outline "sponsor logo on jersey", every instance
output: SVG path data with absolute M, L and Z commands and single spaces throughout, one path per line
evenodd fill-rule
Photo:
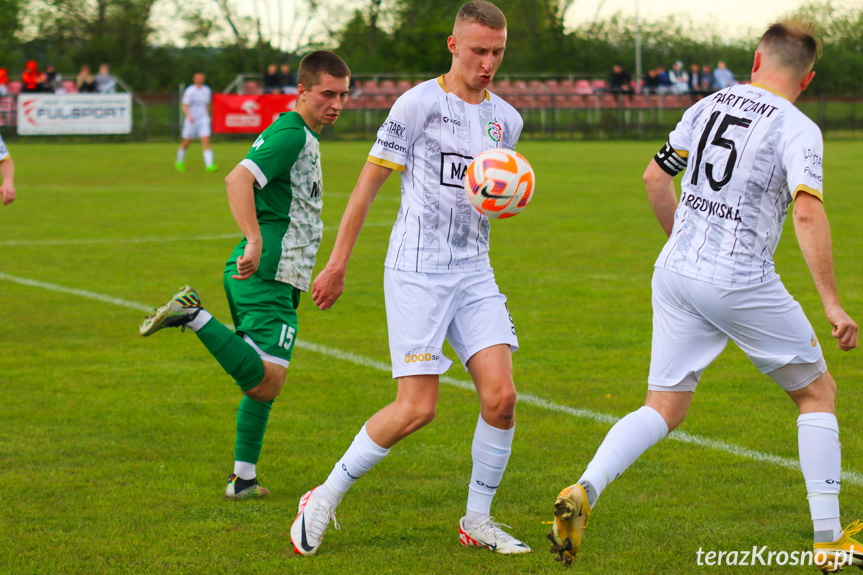
M 381 138 L 377 138 L 377 144 L 385 148 L 392 150 L 401 154 L 407 154 L 407 148 L 394 142 L 386 140 L 382 140 Z
M 473 158 L 469 156 L 451 153 L 441 153 L 441 185 L 446 186 L 460 188 L 464 187 L 464 179 L 469 165 Z
M 817 335 L 813 332 L 812 332 L 810 340 L 812 347 L 817 347 L 818 343 Z
M 442 119 L 444 124 L 449 123 L 450 123 L 456 126 L 461 126 L 461 122 L 458 120 L 445 116 L 444 115 Z
M 442 355 L 442 351 L 440 348 L 428 347 L 419 347 L 411 350 L 406 353 L 404 359 L 405 363 L 411 363 L 434 362 L 439 361 Z
M 806 147 L 803 151 L 804 158 L 814 167 L 820 168 L 822 165 L 822 156 L 816 153 L 814 149 L 810 147 Z
M 500 142 L 502 138 L 502 128 L 500 124 L 493 121 L 488 123 L 487 128 L 487 132 L 489 136 L 492 140 L 496 142 Z
M 252 147 L 252 148 L 256 150 L 263 145 L 265 141 L 262 135 L 259 135 L 255 141 Z
M 389 136 L 403 140 L 406 140 L 406 125 L 388 118 L 382 126 L 382 130 Z
M 720 93 L 713 97 L 713 100 L 726 106 L 738 109 L 744 112 L 752 112 L 763 116 L 770 117 L 778 108 L 775 106 L 768 104 L 742 96 L 735 95 L 730 93 Z
M 708 200 L 694 194 L 688 194 L 682 199 L 682 203 L 693 210 L 704 212 L 708 215 L 740 222 L 741 220 L 739 209 L 717 201 Z

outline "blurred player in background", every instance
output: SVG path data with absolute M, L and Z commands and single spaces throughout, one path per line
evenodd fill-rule
M 294 550 L 306 556 L 315 553 L 341 499 L 355 481 L 382 460 L 397 442 L 432 421 L 435 414 L 440 376 L 453 364 L 441 351 L 447 339 L 471 375 L 479 395 L 480 409 L 472 446 L 473 468 L 469 485 L 466 514 L 458 523 L 461 545 L 486 548 L 504 554 L 529 552 L 531 548 L 507 533 L 490 515 L 491 503 L 508 464 L 514 434 L 516 393 L 512 375 L 512 354 L 518 346 L 515 328 L 489 263 L 489 221 L 470 204 L 463 189 L 463 176 L 473 156 L 496 147 L 514 148 L 524 126 L 515 108 L 487 90 L 503 57 L 507 35 L 504 13 L 490 2 L 478 1 L 462 5 L 447 43 L 453 61 L 449 73 L 414 87 L 399 98 L 382 126 L 345 211 L 331 258 L 313 283 L 312 298 L 321 309 L 329 309 L 342 293 L 349 257 L 376 193 L 393 170 L 401 172 L 402 204 L 392 232 L 384 272 L 384 289 L 393 377 L 398 380 L 396 399 L 367 420 L 324 484 L 303 495 L 291 533 Z
M 183 326 L 192 330 L 244 393 L 238 412 L 234 471 L 225 490 L 226 497 L 234 499 L 266 496 L 270 493 L 258 484 L 256 470 L 271 406 L 283 387 L 298 329 L 297 310 L 301 292 L 308 291 L 323 228 L 321 214 L 323 194 L 319 136 L 322 126 L 335 124 L 347 100 L 350 72 L 344 61 L 333 52 L 319 51 L 307 55 L 300 64 L 296 111 L 284 113 L 256 139 L 247 155 L 225 179 L 230 209 L 244 236 L 225 265 L 224 284 L 236 334 L 203 310 L 197 293 L 187 285 L 143 323 L 139 332 L 146 337 L 162 328 Z
M 14 184 L 14 164 L 10 154 L 1 136 L 0 137 L 0 197 L 4 206 L 11 204 L 14 200 L 16 195 Z
M 796 236 L 841 350 L 848 351 L 857 346 L 858 326 L 840 305 L 835 284 L 829 226 L 822 201 L 823 145 L 820 128 L 792 104 L 815 76 L 812 69 L 821 49 L 814 25 L 793 17 L 770 26 L 761 39 L 754 57 L 751 85 L 735 85 L 703 99 L 686 111 L 666 145 L 648 165 L 644 178 L 650 205 L 669 239 L 656 262 L 653 280 L 653 339 L 646 405 L 615 423 L 577 483 L 564 489 L 557 498 L 551 550 L 568 567 L 576 557 L 590 513 L 602 491 L 641 455 L 684 421 L 701 375 L 732 339 L 762 373 L 768 374 L 796 403 L 799 457 L 814 528 L 814 560 L 823 571 L 835 571 L 843 564 L 863 565 L 863 545 L 851 537 L 863 528 L 859 522 L 842 531 L 838 498 L 841 478 L 841 455 L 835 405 L 836 385 L 826 366 L 819 342 L 800 305 L 792 298 L 776 274 L 773 259 L 789 205 L 794 204 L 793 219 Z M 681 197 L 677 199 L 673 178 L 685 169 Z
M 211 126 L 210 112 L 209 110 L 212 98 L 211 90 L 205 83 L 205 74 L 198 72 L 193 75 L 193 84 L 187 87 L 182 98 L 182 107 L 185 117 L 182 129 L 183 140 L 177 152 L 175 167 L 179 172 L 184 172 L 186 151 L 190 145 L 192 139 L 200 138 L 203 146 L 203 155 L 206 171 L 213 172 L 219 170 L 214 161 L 214 155 L 210 146 Z

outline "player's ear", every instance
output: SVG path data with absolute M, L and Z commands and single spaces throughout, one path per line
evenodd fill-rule
M 447 41 L 447 45 L 448 49 L 453 55 L 457 55 L 457 44 L 455 36 L 449 36 Z
M 815 74 L 815 71 L 810 71 L 803 79 L 801 82 L 801 91 L 805 91 L 808 86 L 814 78 Z
M 756 50 L 754 57 L 752 72 L 753 73 L 757 72 L 760 68 L 762 63 L 762 55 L 760 51 Z

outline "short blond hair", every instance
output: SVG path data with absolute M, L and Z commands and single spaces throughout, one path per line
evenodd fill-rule
M 458 12 L 456 18 L 454 27 L 461 23 L 478 23 L 495 30 L 506 30 L 507 26 L 506 18 L 501 10 L 494 4 L 485 0 L 476 0 L 463 5 Z
M 796 15 L 783 18 L 769 27 L 762 37 L 759 43 L 759 49 L 767 53 L 779 65 L 789 70 L 806 74 L 811 70 L 815 63 L 822 56 L 821 30 L 818 24 Z

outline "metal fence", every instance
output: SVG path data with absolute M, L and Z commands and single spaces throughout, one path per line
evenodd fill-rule
M 517 83 L 499 83 L 491 89 L 518 109 L 525 121 L 523 137 L 530 139 L 662 139 L 673 129 L 687 107 L 706 94 L 656 94 L 648 96 L 610 93 L 599 88 L 579 86 L 565 82 Z M 397 97 L 414 83 L 368 80 L 357 85 L 353 91 L 342 117 L 335 126 L 326 127 L 322 136 L 326 138 L 371 139 L 386 117 L 387 112 Z M 182 120 L 179 93 L 136 95 L 132 135 L 126 136 L 92 136 L 91 139 L 130 140 L 175 140 L 179 137 Z M 863 138 L 863 98 L 833 98 L 822 96 L 798 99 L 797 106 L 820 126 L 827 139 Z M 6 138 L 15 138 L 16 96 L 0 97 L 0 132 Z M 248 135 L 215 135 L 216 139 L 243 139 Z

